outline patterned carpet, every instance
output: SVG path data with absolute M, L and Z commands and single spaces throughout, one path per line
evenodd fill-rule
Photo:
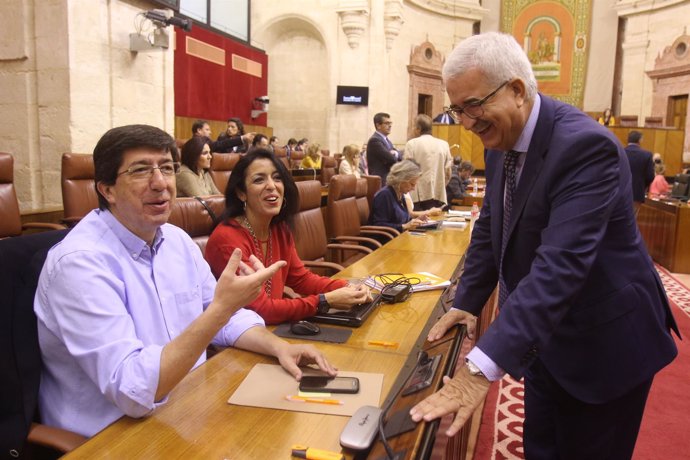
M 522 443 L 522 435 L 524 412 L 523 402 L 524 390 L 522 382 L 515 381 L 509 375 L 490 388 L 484 409 L 480 428 L 479 437 L 475 451 L 474 460 L 494 460 L 523 459 L 524 455 Z M 690 291 L 673 277 L 668 271 L 661 267 L 656 266 L 670 300 L 678 308 L 673 310 L 675 317 L 685 314 L 690 319 Z M 649 429 L 643 423 L 638 445 L 646 438 L 644 429 Z M 646 413 L 655 411 L 649 406 L 654 403 L 653 392 L 653 387 Z M 687 455 L 687 449 L 682 455 Z M 659 458 L 669 458 L 667 455 Z M 634 457 L 644 458 L 638 455 Z M 690 332 L 686 330 L 684 334 Z

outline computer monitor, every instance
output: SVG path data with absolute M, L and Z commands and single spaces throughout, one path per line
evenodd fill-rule
M 369 87 L 351 86 L 337 86 L 337 97 L 336 104 L 345 105 L 356 105 L 367 106 L 368 104 Z
M 675 176 L 675 180 L 671 190 L 671 197 L 676 198 L 682 200 L 688 200 L 689 195 L 690 191 L 690 174 L 678 174 Z

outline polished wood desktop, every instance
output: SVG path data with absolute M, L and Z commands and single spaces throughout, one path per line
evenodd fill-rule
M 175 458 L 179 457 L 245 459 L 268 458 L 289 458 L 292 444 L 302 444 L 333 451 L 341 451 L 339 436 L 349 417 L 315 414 L 228 405 L 227 401 L 255 363 L 276 363 L 274 359 L 235 349 L 226 349 L 189 374 L 169 396 L 169 401 L 144 419 L 138 420 L 124 417 L 107 428 L 65 458 Z M 405 378 L 413 371 L 420 350 L 442 355 L 441 369 L 449 370 L 454 366 L 460 339 L 456 330 L 448 334 L 448 340 L 437 345 L 424 342 L 428 330 L 443 313 L 439 300 L 442 290 L 415 293 L 404 302 L 393 305 L 384 304 L 374 312 L 360 328 L 356 328 L 347 343 L 338 345 L 303 341 L 314 344 L 340 369 L 385 374 L 380 403 L 404 383 Z M 358 278 L 378 273 L 428 271 L 449 279 L 456 271 L 469 241 L 469 230 L 448 229 L 423 238 L 430 246 L 410 243 L 410 235 L 405 234 L 337 274 L 337 278 Z M 394 438 L 390 443 L 398 450 L 405 449 L 405 458 L 413 458 L 419 454 L 428 455 L 434 424 L 417 424 L 415 430 Z M 432 387 L 403 399 L 393 398 L 394 408 L 407 408 L 440 387 L 442 372 L 437 371 Z M 396 342 L 398 347 L 374 346 L 371 341 Z M 383 451 L 379 442 L 368 458 L 378 458 Z M 444 252 L 434 242 L 436 238 L 450 249 Z M 349 459 L 355 453 L 344 450 Z M 293 343 L 302 341 L 290 339 Z

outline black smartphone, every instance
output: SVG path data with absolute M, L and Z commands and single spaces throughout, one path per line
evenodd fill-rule
M 355 377 L 333 377 L 335 378 L 316 376 L 303 376 L 299 385 L 299 390 L 303 392 L 316 392 L 339 393 L 359 393 L 359 379 Z

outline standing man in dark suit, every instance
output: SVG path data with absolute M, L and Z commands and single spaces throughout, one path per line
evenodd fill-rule
M 639 145 L 642 137 L 642 133 L 634 130 L 628 134 L 628 145 L 624 148 L 627 154 L 632 176 L 632 192 L 634 201 L 641 203 L 645 202 L 645 193 L 654 178 L 654 167 L 653 156 L 651 152 L 644 149 Z
M 524 450 L 527 459 L 625 459 L 632 455 L 649 389 L 655 374 L 675 358 L 677 350 L 669 329 L 677 330 L 661 281 L 639 235 L 632 207 L 631 179 L 625 152 L 614 135 L 578 109 L 537 93 L 537 84 L 527 55 L 511 35 L 488 33 L 467 38 L 449 55 L 442 75 L 452 104 L 450 111 L 459 123 L 479 136 L 486 148 L 486 194 L 481 214 L 474 227 L 465 267 L 452 307 L 429 332 L 429 341 L 439 340 L 453 324 L 466 323 L 472 337 L 477 318 L 498 283 L 500 313 L 479 340 L 453 378 L 444 378 L 445 386 L 410 410 L 413 420 L 431 420 L 449 413 L 457 414 L 446 435 L 455 434 L 483 400 L 491 382 L 509 374 L 516 379 L 525 378 Z
M 367 144 L 367 162 L 369 174 L 374 175 L 379 175 L 382 179 L 382 187 L 386 185 L 386 178 L 390 169 L 393 164 L 401 159 L 400 154 L 394 147 L 392 143 L 387 137 L 390 133 L 392 128 L 392 122 L 388 113 L 377 113 L 373 119 L 376 131 L 370 138 Z

